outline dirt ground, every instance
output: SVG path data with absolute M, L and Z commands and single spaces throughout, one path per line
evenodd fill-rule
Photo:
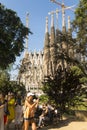
M 40 129 L 40 128 L 36 130 L 87 130 L 87 121 L 80 121 L 73 119 L 67 119 L 62 121 L 61 121 L 58 123 L 53 125 L 53 124 L 49 126 L 46 126 Z M 14 128 L 14 124 L 15 123 L 11 124 L 11 126 L 9 130 L 16 130 Z M 31 130 L 31 129 L 32 128 L 28 129 Z
M 87 121 L 84 121 L 80 119 L 81 120 L 79 120 L 75 118 L 67 118 L 69 119 L 65 119 L 56 124 L 48 126 L 49 127 L 45 127 L 41 129 L 37 129 L 40 130 L 87 130 Z
M 55 125 L 51 126 L 50 125 L 47 129 L 47 127 L 41 129 L 44 130 L 87 130 L 87 122 L 85 121 L 81 121 L 68 119 L 68 120 L 61 121 L 61 122 Z
M 87 122 L 72 122 L 66 125 L 67 126 L 62 126 L 58 128 L 51 128 L 47 130 L 87 130 Z M 45 130 L 46 130 L 46 129 L 45 128 Z

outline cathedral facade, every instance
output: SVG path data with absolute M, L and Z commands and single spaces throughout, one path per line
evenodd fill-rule
M 62 31 L 61 31 L 57 28 L 55 28 L 54 23 L 54 16 L 55 15 L 51 14 L 51 23 L 50 32 L 49 34 L 48 23 L 48 17 L 46 17 L 45 35 L 44 46 L 43 50 L 39 52 L 28 52 L 28 50 L 29 49 L 25 50 L 25 54 L 23 59 L 21 65 L 18 77 L 21 83 L 22 82 L 25 86 L 27 91 L 30 91 L 41 94 L 42 93 L 41 89 L 42 85 L 42 82 L 44 78 L 44 76 L 50 75 L 54 75 L 57 70 L 61 65 L 62 69 L 67 68 L 68 63 L 66 61 L 64 57 L 66 53 L 69 57 L 74 57 L 74 50 L 72 44 L 68 43 L 67 40 L 61 40 L 61 37 L 67 34 L 67 36 L 72 37 L 70 23 L 70 17 L 68 17 L 68 28 L 66 31 L 66 26 L 63 22 Z M 27 46 L 26 48 L 28 48 L 28 43 L 28 39 L 26 42 Z
M 26 53 L 22 61 L 18 77 L 19 77 L 20 82 L 22 82 L 25 86 L 27 91 L 31 91 L 35 93 L 37 93 L 35 92 L 41 93 L 41 92 L 40 88 L 42 84 L 43 74 L 43 51 L 39 51 L 41 52 L 35 52 L 31 53 L 33 52 Z

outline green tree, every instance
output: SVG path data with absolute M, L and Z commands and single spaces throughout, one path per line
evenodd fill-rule
M 5 8 L 1 3 L 0 5 L 0 68 L 2 69 L 6 69 L 9 65 L 10 64 L 15 62 L 16 58 L 16 56 L 20 56 L 21 53 L 24 49 L 24 40 L 26 37 L 26 35 L 29 35 L 27 34 L 32 32 L 27 28 L 24 26 L 19 17 L 18 17 L 16 12 L 10 9 Z
M 10 92 L 14 93 L 16 96 L 19 92 L 20 94 L 20 95 L 24 96 L 26 92 L 25 87 L 25 86 L 17 81 L 10 81 L 10 75 L 7 70 L 2 70 L 4 71 L 0 71 L 0 92 L 1 92 L 5 95 L 6 95 Z
M 2 80 L 0 80 L 0 92 L 1 92 L 5 95 L 7 95 L 10 91 L 10 93 L 14 93 L 15 96 L 17 96 L 17 94 L 23 95 L 22 96 L 23 98 L 26 93 L 25 86 L 23 84 L 19 84 L 15 81 L 8 81 L 4 79 Z
M 10 77 L 9 73 L 5 70 L 3 71 L 0 70 L 0 91 L 5 94 L 9 93 L 8 92 L 9 83 Z
M 71 106 L 75 106 L 81 104 L 79 103 L 83 104 L 83 98 L 87 97 L 86 96 L 86 88 L 82 86 L 87 82 L 87 79 L 84 74 L 81 70 L 81 69 L 76 66 L 73 66 L 73 67 L 67 70 L 63 71 L 61 69 L 56 72 L 55 76 L 51 77 L 50 76 L 46 77 L 45 78 L 43 82 L 43 87 L 42 89 L 44 93 L 48 95 L 49 99 L 50 100 L 56 104 L 57 108 L 58 106 L 61 112 L 65 112 L 67 109 L 68 106 L 68 110 Z
M 18 93 L 19 94 L 22 96 L 22 99 L 26 93 L 26 91 L 25 86 L 21 83 L 20 83 L 17 81 L 10 81 L 9 84 L 9 88 L 8 92 L 10 92 L 14 93 L 14 94 L 16 97 Z
M 79 4 L 75 12 L 75 18 L 73 22 L 73 26 L 75 33 L 76 31 L 77 39 L 77 43 L 78 47 L 77 51 L 81 53 L 86 56 L 87 56 L 87 0 L 80 0 Z

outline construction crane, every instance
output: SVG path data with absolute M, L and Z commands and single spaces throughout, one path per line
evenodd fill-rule
M 71 6 L 65 6 L 63 1 L 62 3 L 61 3 L 55 0 L 49 0 L 54 3 L 55 3 L 60 6 L 63 8 L 61 9 L 65 9 L 63 10 L 68 9 L 69 9 L 73 11 L 75 11 L 71 8 L 75 7 L 75 5 Z
M 70 6 L 65 6 L 63 1 L 61 5 L 61 3 L 56 1 L 57 0 L 49 0 L 52 2 L 60 6 L 61 6 L 62 10 L 62 27 L 65 27 L 65 11 L 66 9 L 70 9 L 70 10 L 74 11 L 72 8 L 76 5 Z

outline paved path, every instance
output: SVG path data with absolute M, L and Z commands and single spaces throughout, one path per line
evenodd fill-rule
M 68 120 L 64 120 L 66 121 L 61 121 L 61 122 L 55 125 L 44 127 L 40 129 L 37 130 L 87 130 L 87 122 L 81 121 L 76 121 L 72 120 L 74 121 Z M 14 128 L 14 124 L 13 122 L 10 126 L 10 129 L 8 130 L 16 130 Z M 29 130 L 31 130 L 30 128 Z
M 72 123 L 67 124 L 69 125 L 63 126 L 60 128 L 54 129 L 56 130 L 87 130 L 87 122 L 70 122 Z M 53 129 L 49 129 L 52 130 L 53 130 Z

